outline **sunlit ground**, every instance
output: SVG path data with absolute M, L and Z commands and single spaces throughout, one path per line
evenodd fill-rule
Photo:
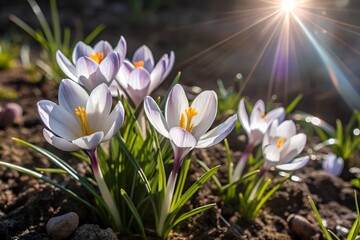
M 360 109 L 360 16 L 360 1 L 338 0 L 238 0 L 233 6 L 229 6 L 229 11 L 219 12 L 209 21 L 196 23 L 185 28 L 198 32 L 211 30 L 216 38 L 216 42 L 188 58 L 180 64 L 186 69 L 197 68 L 205 68 L 209 75 L 216 70 L 230 71 L 235 76 L 234 67 L 239 72 L 244 76 L 242 90 L 253 89 L 265 98 L 269 98 L 275 93 L 286 101 L 289 95 L 298 93 L 311 94 L 320 101 L 335 92 L 340 95 L 343 101 L 351 108 Z M 231 64 L 234 68 L 226 67 Z

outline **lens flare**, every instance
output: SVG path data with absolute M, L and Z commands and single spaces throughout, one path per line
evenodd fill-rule
M 282 0 L 281 7 L 282 11 L 287 12 L 291 12 L 295 9 L 296 5 L 296 1 L 294 0 Z

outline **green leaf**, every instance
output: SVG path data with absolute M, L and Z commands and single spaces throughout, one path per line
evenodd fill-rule
M 181 215 L 180 216 L 177 220 L 173 223 L 171 228 L 172 228 L 181 222 L 197 214 L 207 210 L 217 205 L 214 203 L 210 204 L 209 204 L 202 206 L 201 206 L 190 211 Z
M 35 168 L 36 171 L 41 172 L 55 173 L 58 174 L 68 174 L 68 172 L 62 169 L 46 168 Z
M 136 221 L 137 222 L 141 232 L 142 236 L 146 236 L 144 229 L 143 223 L 139 214 L 134 204 L 124 189 L 121 189 L 121 195 L 125 201 L 125 202 L 129 208 L 133 215 Z
M 323 224 L 321 217 L 315 205 L 315 204 L 310 196 L 308 196 L 308 199 L 310 203 L 312 209 L 319 224 L 327 240 L 332 240 L 332 238 L 328 231 Z
M 169 88 L 168 92 L 166 94 L 162 99 L 162 100 L 159 105 L 159 108 L 162 109 L 163 109 L 167 100 L 169 94 L 171 90 L 179 81 L 181 76 L 181 72 L 178 72 L 178 73 L 174 79 L 170 87 Z
M 188 170 L 190 165 L 190 160 L 188 156 L 183 162 L 181 167 L 177 184 L 175 192 L 173 198 L 172 202 L 172 206 L 176 203 L 181 196 L 187 177 Z M 191 153 L 187 155 L 191 157 Z
M 303 96 L 304 95 L 300 94 L 286 107 L 286 112 L 287 114 L 291 113 L 301 100 L 302 100 Z
M 234 181 L 232 181 L 233 171 L 233 162 L 231 157 L 230 148 L 227 140 L 225 137 L 224 141 L 224 145 L 226 150 L 226 155 L 228 171 L 228 182 L 230 183 Z
M 237 185 L 242 182 L 249 179 L 250 178 L 254 176 L 260 172 L 260 170 L 255 170 L 250 172 L 249 172 L 245 174 L 238 180 L 234 182 L 230 183 L 227 184 L 222 187 L 221 190 L 222 191 L 224 192 L 225 191 L 229 188 L 233 186 Z
M 185 204 L 193 195 L 207 180 L 215 174 L 218 169 L 219 169 L 220 165 L 214 167 L 208 171 L 203 175 L 189 188 L 171 208 L 171 212 L 173 211 L 180 210 Z
M 355 189 L 354 191 L 354 196 L 356 209 L 357 217 L 351 228 L 351 229 L 346 239 L 349 240 L 354 240 L 356 239 L 360 229 L 360 215 L 358 202 L 357 197 L 357 193 Z
M 336 137 L 339 142 L 339 145 L 342 146 L 344 142 L 343 135 L 343 127 L 341 121 L 342 120 L 337 119 L 336 122 Z
M 222 190 L 222 185 L 218 178 L 217 179 L 216 175 L 213 175 L 212 178 L 214 182 L 220 190 L 221 188 Z M 203 161 L 199 160 L 196 161 L 207 171 L 211 170 L 210 169 Z
M 45 35 L 49 43 L 54 43 L 54 38 L 52 34 L 51 30 L 47 22 L 45 17 L 42 12 L 40 6 L 33 0 L 28 0 L 29 3 L 38 20 Z
M 96 38 L 99 34 L 100 33 L 104 30 L 105 26 L 104 24 L 102 24 L 98 25 L 84 40 L 84 43 L 89 44 Z

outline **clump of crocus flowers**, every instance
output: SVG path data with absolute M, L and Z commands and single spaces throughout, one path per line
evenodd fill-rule
M 59 66 L 69 79 L 63 79 L 60 83 L 57 103 L 47 100 L 40 100 L 37 105 L 39 116 L 45 126 L 43 134 L 47 142 L 60 150 L 72 152 L 74 156 L 88 163 L 92 170 L 93 176 L 90 180 L 81 175 L 64 160 L 44 149 L 18 139 L 16 141 L 34 149 L 45 156 L 84 187 L 95 199 L 91 202 L 35 171 L 2 162 L 0 165 L 10 167 L 48 182 L 70 194 L 94 211 L 115 230 L 123 234 L 139 234 L 146 238 L 146 216 L 153 216 L 157 234 L 165 239 L 173 227 L 182 221 L 216 205 L 211 203 L 182 214 L 184 205 L 206 181 L 216 177 L 217 166 L 205 169 L 205 173 L 189 189 L 184 189 L 192 150 L 196 148 L 207 148 L 219 143 L 230 134 L 236 124 L 238 117 L 248 137 L 248 143 L 236 165 L 229 173 L 229 184 L 220 190 L 229 196 L 240 196 L 240 211 L 253 219 L 264 202 L 259 200 L 269 184 L 264 174 L 275 169 L 282 171 L 294 171 L 304 166 L 308 162 L 308 157 L 295 158 L 302 152 L 306 142 L 305 134 L 296 134 L 295 123 L 289 120 L 283 122 L 285 115 L 285 109 L 281 107 L 265 112 L 265 103 L 261 100 L 256 102 L 249 117 L 247 112 L 244 100 L 240 100 L 238 112 L 213 128 L 218 106 L 217 94 L 213 91 L 202 91 L 190 104 L 182 85 L 174 84 L 163 101 L 155 100 L 150 95 L 169 75 L 174 65 L 175 59 L 174 53 L 164 54 L 156 63 L 150 49 L 144 45 L 137 49 L 130 60 L 126 58 L 127 46 L 125 39 L 121 37 L 114 49 L 109 42 L 102 40 L 92 47 L 82 42 L 76 44 L 70 61 L 60 50 L 56 56 Z M 250 174 L 244 174 L 249 159 L 258 145 L 262 145 L 262 161 L 258 168 Z M 249 178 L 251 188 L 247 194 L 239 193 L 237 186 L 245 175 Z M 143 113 L 148 117 L 146 123 Z

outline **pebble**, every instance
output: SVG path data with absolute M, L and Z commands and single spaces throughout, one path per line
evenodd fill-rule
M 291 214 L 287 219 L 290 231 L 301 240 L 307 240 L 311 239 L 315 236 L 317 232 L 313 225 L 305 218 L 299 215 L 293 214 Z
M 74 212 L 69 212 L 69 213 L 55 217 L 52 217 L 48 222 L 46 227 L 48 235 L 54 240 L 58 240 L 66 238 L 70 236 L 78 226 L 79 222 L 79 216 Z
M 98 225 L 92 224 L 85 224 L 81 226 L 75 231 L 73 238 L 71 239 L 74 240 L 118 240 L 117 236 L 116 235 L 111 228 L 103 229 L 101 229 Z

